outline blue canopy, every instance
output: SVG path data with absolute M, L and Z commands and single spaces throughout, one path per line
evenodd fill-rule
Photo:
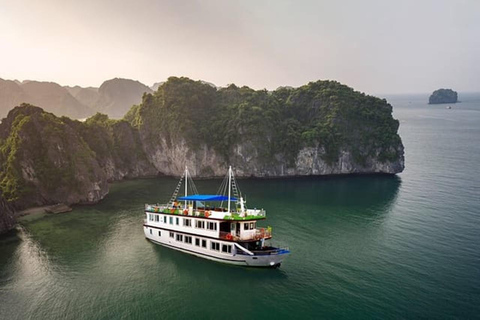
M 190 196 L 178 197 L 177 200 L 182 201 L 228 201 L 228 197 L 227 196 L 219 195 L 188 195 Z M 231 201 L 236 201 L 237 199 L 233 197 L 229 197 Z

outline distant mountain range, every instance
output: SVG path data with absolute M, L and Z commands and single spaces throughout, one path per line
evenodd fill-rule
M 152 93 L 153 89 L 135 80 L 117 78 L 105 81 L 99 88 L 91 87 L 84 88 L 79 86 L 70 87 L 68 86 L 62 86 L 53 82 L 25 81 L 21 82 L 14 80 L 4 80 L 0 78 L 0 118 L 4 118 L 11 109 L 23 103 L 30 103 L 41 107 L 45 110 L 53 113 L 58 116 L 67 116 L 76 119 L 80 119 L 88 117 L 98 112 L 106 114 L 111 118 L 115 119 L 122 118 L 132 106 L 141 102 L 144 93 Z M 159 89 L 156 83 L 152 88 Z

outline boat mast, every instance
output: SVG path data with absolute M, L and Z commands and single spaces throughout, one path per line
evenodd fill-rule
M 185 166 L 185 196 L 186 198 L 188 194 L 187 193 L 188 177 L 188 168 L 189 167 Z M 183 209 L 187 209 L 187 200 L 185 200 L 185 208 Z
M 232 173 L 231 166 L 229 166 L 228 177 L 229 177 L 228 182 L 228 212 L 230 215 L 230 209 L 231 203 L 230 205 L 231 191 L 231 179 Z

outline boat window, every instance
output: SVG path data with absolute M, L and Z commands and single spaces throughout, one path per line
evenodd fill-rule
M 169 235 L 171 238 L 174 238 L 174 233 L 172 232 L 170 232 Z
M 217 230 L 217 223 L 215 222 L 208 222 L 207 225 L 207 229 L 212 230 Z
M 200 239 L 199 238 L 195 238 L 195 244 L 196 246 L 200 246 Z
M 192 237 L 190 236 L 185 236 L 185 243 L 190 244 L 192 244 Z
M 197 220 L 196 223 L 196 228 L 204 229 L 205 227 L 205 221 L 199 220 Z
M 161 231 L 158 231 L 158 236 L 161 237 Z
M 155 215 L 155 221 L 158 222 L 159 222 L 159 215 Z
M 150 229 L 150 234 L 152 234 L 152 229 Z
M 191 219 L 185 219 L 184 217 L 183 222 L 184 226 L 189 227 L 191 227 Z
M 244 230 L 249 230 L 249 223 L 245 223 L 244 226 Z
M 182 240 L 183 242 L 183 235 L 179 234 L 176 235 L 176 240 L 181 242 Z
M 164 218 L 164 223 L 167 223 L 167 216 L 162 217 Z
M 255 229 L 255 223 L 253 222 L 250 223 L 250 228 L 251 230 Z
M 211 241 L 211 250 L 219 251 L 220 249 L 220 244 L 217 242 Z
M 202 240 L 202 246 L 203 248 L 207 248 L 207 241 L 206 240 Z
M 231 245 L 227 245 L 223 244 L 222 247 L 222 252 L 229 253 L 231 253 L 231 249 L 232 249 Z
M 180 218 L 176 217 L 176 225 L 179 225 L 179 219 Z
M 172 224 L 173 224 L 173 217 L 169 217 L 169 223 Z

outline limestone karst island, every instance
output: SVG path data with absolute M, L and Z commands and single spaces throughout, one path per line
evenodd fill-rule
M 438 89 L 433 92 L 429 98 L 429 104 L 438 104 L 453 103 L 457 103 L 458 101 L 458 94 L 457 92 L 452 90 L 453 89 Z
M 223 88 L 217 88 L 211 84 L 186 78 L 171 77 L 154 91 L 146 91 L 138 105 L 134 105 L 122 119 L 111 120 L 106 114 L 97 113 L 83 122 L 48 112 L 48 105 L 37 106 L 22 104 L 10 111 L 0 125 L 0 185 L 3 206 L 11 208 L 1 211 L 3 231 L 13 226 L 9 213 L 31 207 L 61 203 L 68 205 L 94 203 L 105 197 L 109 190 L 109 182 L 125 179 L 161 175 L 181 176 L 186 163 L 193 177 L 223 177 L 229 164 L 234 165 L 237 177 L 269 177 L 371 173 L 392 174 L 402 172 L 404 168 L 404 149 L 398 133 L 399 122 L 392 117 L 392 107 L 385 100 L 363 94 L 335 81 L 316 81 L 297 88 L 280 88 L 272 92 L 233 85 Z

